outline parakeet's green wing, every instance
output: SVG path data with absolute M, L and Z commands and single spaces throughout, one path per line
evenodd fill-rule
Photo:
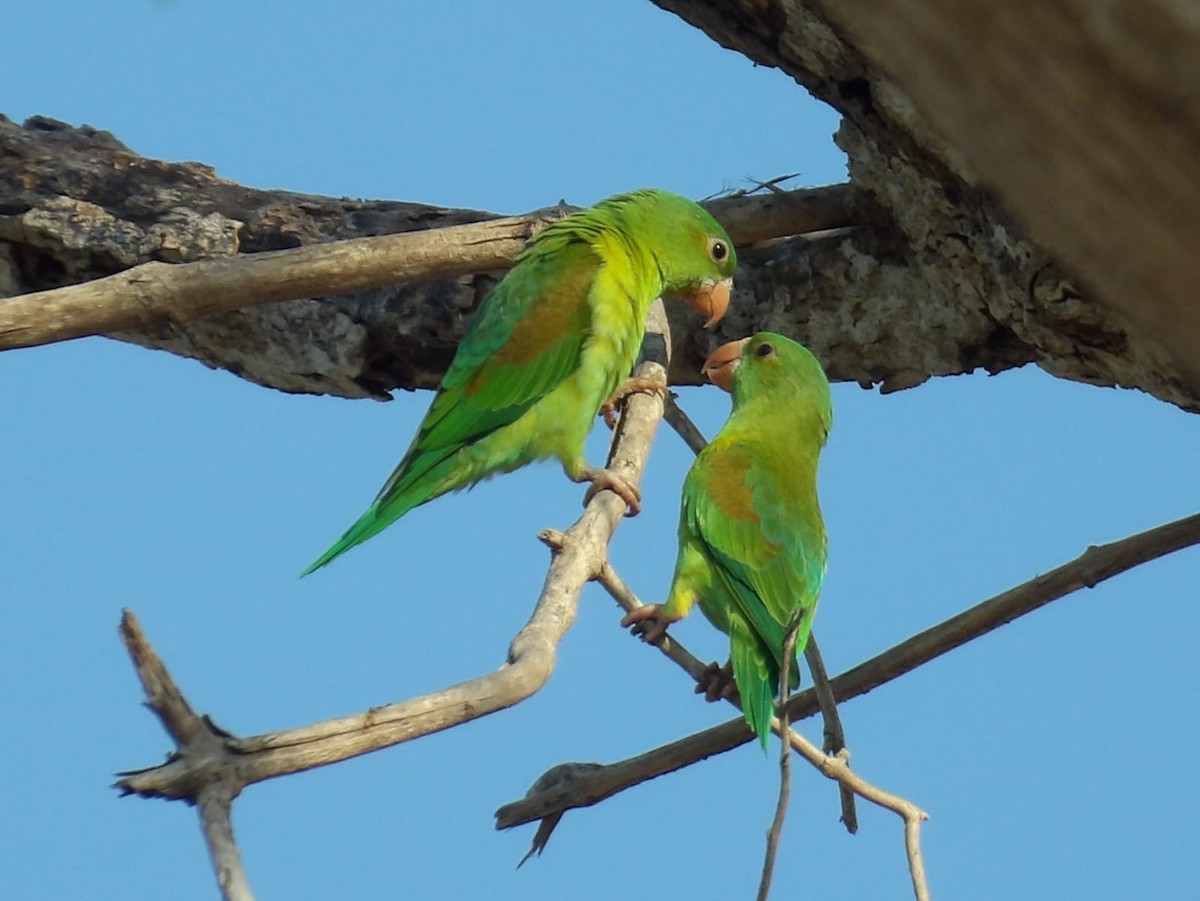
M 813 535 L 805 523 L 794 521 L 789 513 L 795 506 L 782 501 L 788 494 L 789 473 L 782 474 L 782 482 L 762 472 L 750 448 L 718 441 L 706 449 L 707 461 L 697 469 L 685 490 L 685 513 L 695 534 L 711 555 L 739 610 L 774 656 L 776 666 L 781 666 L 784 632 L 797 606 L 813 604 L 824 573 L 824 562 L 818 551 L 823 547 L 823 536 Z
M 787 499 L 791 472 L 784 474 L 781 485 L 774 472 L 764 472 L 758 457 L 749 447 L 720 437 L 703 452 L 685 486 L 684 520 L 714 564 L 714 568 L 734 607 L 728 614 L 732 663 L 747 720 L 765 746 L 774 707 L 776 675 L 782 667 L 785 631 L 796 609 L 814 604 L 824 570 L 823 558 L 812 550 L 823 546 L 823 535 L 806 542 L 804 524 L 793 521 Z M 799 685 L 799 669 L 794 660 L 789 667 L 789 684 L 793 689 Z
M 565 235 L 550 235 L 526 248 L 526 264 L 506 278 L 487 299 L 470 326 L 413 443 L 368 510 L 340 538 L 303 572 L 310 573 L 378 532 L 413 507 L 425 502 L 440 479 L 452 470 L 461 448 L 514 422 L 572 374 L 578 366 L 590 328 L 591 315 L 589 297 L 601 264 L 588 244 Z
M 445 456 L 476 439 L 513 422 L 565 380 L 577 368 L 590 325 L 589 295 L 600 262 L 587 243 L 556 235 L 533 246 L 525 264 L 506 279 L 488 299 L 470 327 L 405 460 L 380 491 L 379 500 L 415 481 Z

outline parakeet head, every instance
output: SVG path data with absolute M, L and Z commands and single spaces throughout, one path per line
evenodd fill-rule
M 832 400 L 827 378 L 819 362 L 804 346 L 780 334 L 760 331 L 754 336 L 725 344 L 715 350 L 704 363 L 701 372 L 715 384 L 732 393 L 735 410 L 751 398 L 778 406 L 779 410 L 805 410 L 815 412 L 828 432 L 832 417 Z
M 673 193 L 656 189 L 643 189 L 614 197 L 602 202 L 597 208 L 609 205 L 630 225 L 638 243 L 648 251 L 663 280 L 663 295 L 683 299 L 706 316 L 705 328 L 711 328 L 723 317 L 728 307 L 732 290 L 732 277 L 737 265 L 734 247 L 723 227 L 703 208 L 693 201 Z

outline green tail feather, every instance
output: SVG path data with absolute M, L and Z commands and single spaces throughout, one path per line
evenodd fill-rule
M 441 459 L 427 457 L 419 471 L 406 458 L 369 508 L 338 540 L 300 574 L 301 578 L 325 566 L 345 552 L 379 533 L 411 510 L 447 492 L 463 485 L 463 479 L 453 479 L 455 458 L 452 453 Z
M 765 752 L 768 746 L 778 678 L 753 638 L 738 636 L 731 640 L 731 657 L 735 679 L 741 699 L 743 711 L 748 724 L 757 735 Z
M 371 506 L 342 536 L 317 559 L 301 572 L 300 577 L 304 577 L 325 566 L 351 548 L 367 540 L 377 534 L 417 504 L 410 505 L 394 515 L 382 516 L 377 502 Z

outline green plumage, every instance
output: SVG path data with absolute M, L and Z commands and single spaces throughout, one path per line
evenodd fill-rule
M 733 407 L 730 417 L 715 439 L 700 453 L 685 481 L 679 528 L 679 552 L 672 587 L 660 615 L 666 623 L 683 617 L 697 601 L 711 623 L 729 635 L 733 672 L 747 721 L 766 747 L 777 693 L 786 627 L 798 612 L 801 616 L 795 650 L 801 651 L 807 641 L 825 570 L 827 541 L 816 490 L 818 459 L 832 423 L 831 391 L 819 363 L 805 348 L 784 336 L 763 332 L 744 342 L 732 378 Z M 793 688 L 798 684 L 799 670 L 795 660 L 789 666 Z
M 585 440 L 600 407 L 628 375 L 642 341 L 649 305 L 660 295 L 693 295 L 731 277 L 737 259 L 722 226 L 693 201 L 664 191 L 644 190 L 616 196 L 550 225 L 531 240 L 508 273 L 483 301 L 460 345 L 411 446 L 368 510 L 302 574 L 310 573 L 379 532 L 412 509 L 442 495 L 540 459 L 557 457 L 569 477 L 580 482 L 592 471 L 582 456 Z

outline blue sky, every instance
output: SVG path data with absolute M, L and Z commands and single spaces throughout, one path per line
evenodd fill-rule
M 493 669 L 532 608 L 548 561 L 535 533 L 573 521 L 581 493 L 552 465 L 534 467 L 422 509 L 318 575 L 298 582 L 295 574 L 364 508 L 407 445 L 429 395 L 400 393 L 392 404 L 286 396 L 162 353 L 93 339 L 0 355 L 2 683 L 7 687 L 9 740 L 1 744 L 0 897 L 203 900 L 217 895 L 193 811 L 176 804 L 120 798 L 108 787 L 115 771 L 157 763 L 171 746 L 149 713 L 115 631 L 121 607 L 132 607 L 194 704 L 241 735 L 294 726 L 408 697 Z M 145 156 L 202 161 L 248 185 L 519 212 L 559 201 L 586 204 L 617 191 L 651 184 L 698 197 L 791 171 L 812 185 L 843 180 L 845 163 L 829 138 L 838 120 L 779 72 L 755 67 L 647 2 L 396 4 L 177 2 L 23 4 L 8 12 L 0 111 L 17 121 L 37 113 L 107 129 Z M 1179 638 L 1200 628 L 1195 595 L 1200 557 L 1193 549 L 1057 603 L 843 707 L 856 768 L 931 812 L 923 844 L 932 887 L 938 897 L 1183 897 L 1195 887 L 1187 862 L 1199 826 L 1200 782 L 1194 770 L 1196 654 Z M 751 897 L 776 792 L 776 763 L 750 746 L 566 817 L 543 857 L 516 871 L 533 829 L 495 833 L 491 814 L 551 765 L 568 760 L 616 760 L 728 718 L 729 711 L 696 700 L 684 675 L 619 631 L 616 605 L 589 587 L 548 687 L 516 709 L 359 760 L 249 788 L 235 806 L 235 826 L 259 898 Z M 816 628 L 831 670 L 840 671 L 961 609 L 1105 542 L 1195 511 L 1200 493 L 1200 423 L 1141 393 L 1064 383 L 1030 368 L 997 376 L 946 378 L 891 397 L 837 384 L 835 429 L 823 462 L 821 492 L 832 541 L 829 574 Z M 776 881 L 776 896 L 891 900 L 908 892 L 898 820 L 863 805 L 858 837 L 840 829 L 834 786 L 798 766 Z M 667 431 L 652 452 L 644 516 L 620 526 L 612 561 L 645 600 L 662 597 L 670 577 L 679 488 L 691 457 Z M 681 402 L 712 435 L 728 406 L 715 389 L 683 389 Z M 696 616 L 677 631 L 701 658 L 724 657 L 723 639 Z M 605 451 L 600 429 L 589 456 Z

